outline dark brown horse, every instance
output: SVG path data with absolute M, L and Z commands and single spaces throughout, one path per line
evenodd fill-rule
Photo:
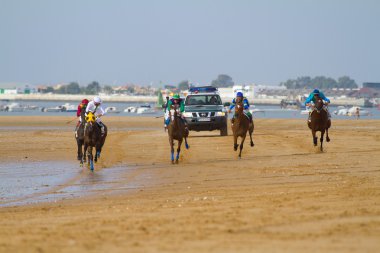
M 105 132 L 102 136 L 101 130 L 99 126 L 96 122 L 96 120 L 95 116 L 92 112 L 88 112 L 87 116 L 85 117 L 86 123 L 84 129 L 84 153 L 85 155 L 87 151 L 88 163 L 88 165 L 92 171 L 94 170 L 94 166 L 93 162 L 95 161 L 96 164 L 98 158 L 100 158 L 101 151 L 104 144 L 107 133 L 106 125 L 105 127 L 104 125 L 105 131 Z M 86 162 L 86 156 L 84 155 L 81 163 Z M 92 150 L 94 147 L 95 149 L 95 158 L 93 157 Z
M 232 128 L 234 139 L 234 150 L 237 151 L 238 146 L 237 141 L 238 137 L 241 137 L 240 150 L 239 154 L 239 158 L 241 158 L 241 154 L 246 136 L 247 132 L 249 132 L 250 138 L 250 144 L 252 148 L 254 145 L 252 138 L 252 135 L 254 128 L 253 120 L 252 123 L 251 123 L 249 118 L 244 114 L 244 107 L 242 101 L 238 101 L 237 99 L 235 109 L 235 113 L 236 117 L 233 124 L 232 123 Z
M 84 127 L 86 122 L 85 119 L 85 110 L 82 110 L 81 113 L 81 122 L 79 126 L 77 127 L 76 131 L 75 136 L 77 143 L 77 159 L 80 161 L 82 166 L 83 151 L 84 139 Z
M 311 129 L 312 133 L 313 140 L 314 146 L 317 146 L 317 141 L 318 139 L 315 132 L 319 131 L 321 132 L 320 143 L 320 150 L 323 151 L 323 138 L 326 131 L 326 141 L 329 143 L 330 139 L 328 135 L 328 130 L 331 126 L 331 122 L 328 118 L 328 114 L 327 109 L 325 109 L 323 100 L 322 99 L 318 97 L 316 100 L 314 108 L 310 116 L 310 120 L 308 123 L 308 127 Z
M 167 128 L 168 130 L 169 142 L 171 149 L 171 160 L 173 165 L 174 163 L 174 140 L 178 141 L 177 153 L 175 163 L 178 163 L 179 158 L 180 154 L 181 146 L 183 139 L 185 139 L 185 145 L 187 150 L 189 147 L 188 142 L 187 144 L 188 131 L 186 131 L 185 126 L 183 120 L 179 114 L 178 109 L 178 105 L 173 105 L 172 104 L 170 112 L 169 110 L 170 123 Z

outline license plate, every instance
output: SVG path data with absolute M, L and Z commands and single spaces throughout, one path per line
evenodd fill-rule
M 199 118 L 198 121 L 210 121 L 210 118 Z

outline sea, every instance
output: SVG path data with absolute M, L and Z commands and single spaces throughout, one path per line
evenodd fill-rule
M 69 116 L 76 115 L 76 112 L 43 112 L 42 108 L 53 108 L 68 103 L 73 105 L 77 105 L 77 101 L 73 102 L 61 101 L 14 101 L 10 102 L 0 102 L 0 106 L 3 105 L 13 103 L 18 103 L 24 106 L 34 106 L 38 108 L 31 110 L 26 110 L 19 112 L 12 112 L 0 111 L 0 116 L 50 116 L 54 115 L 59 116 Z M 254 118 L 286 119 L 300 119 L 307 118 L 307 115 L 301 114 L 301 110 L 289 109 L 281 109 L 279 105 L 253 105 L 250 109 L 255 109 Z M 108 113 L 109 116 L 132 117 L 156 117 L 164 115 L 162 109 L 157 109 L 156 112 L 147 114 L 140 114 L 128 112 L 124 112 L 125 109 L 129 107 L 138 107 L 142 105 L 148 105 L 145 103 L 136 103 L 114 102 L 109 103 L 105 102 L 103 104 L 103 108 L 112 107 L 116 107 L 121 113 Z M 380 112 L 379 108 L 376 107 L 372 108 L 361 108 L 369 112 L 368 116 L 361 116 L 362 119 L 380 119 Z M 342 115 L 335 115 L 334 112 L 340 109 L 336 106 L 332 105 L 328 107 L 333 119 L 354 119 L 356 118 Z M 156 105 L 152 103 L 150 105 L 153 109 Z

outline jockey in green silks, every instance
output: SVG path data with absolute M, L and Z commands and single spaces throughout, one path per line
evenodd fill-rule
M 187 132 L 188 130 L 187 124 L 183 117 L 184 107 L 185 107 L 183 98 L 181 99 L 179 94 L 174 94 L 172 98 L 168 101 L 165 111 L 165 129 L 166 129 L 170 122 L 169 113 L 170 110 L 172 105 L 178 105 L 181 118 L 181 119 L 185 125 L 185 128 Z

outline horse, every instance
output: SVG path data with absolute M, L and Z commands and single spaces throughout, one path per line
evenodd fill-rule
M 93 162 L 95 161 L 96 164 L 98 158 L 100 158 L 101 151 L 104 144 L 107 133 L 106 125 L 105 128 L 105 132 L 102 136 L 101 130 L 97 123 L 96 124 L 96 119 L 95 115 L 91 112 L 88 112 L 86 118 L 85 116 L 86 123 L 84 129 L 84 153 L 85 155 L 87 151 L 88 161 L 88 165 L 92 171 L 94 170 L 94 166 Z M 95 148 L 95 159 L 93 156 L 92 152 L 92 148 Z M 83 156 L 82 163 L 87 161 L 86 160 L 86 156 Z
M 83 163 L 82 161 L 83 155 L 84 136 L 84 127 L 86 122 L 85 117 L 85 110 L 82 110 L 81 113 L 81 121 L 79 126 L 77 127 L 75 135 L 76 140 L 77 144 L 77 158 L 80 162 L 82 166 Z
M 321 98 L 317 98 L 312 112 L 311 113 L 310 117 L 310 121 L 308 121 L 308 127 L 311 129 L 312 133 L 313 140 L 314 146 L 317 146 L 317 141 L 318 139 L 315 132 L 319 131 L 321 132 L 320 143 L 320 151 L 323 151 L 323 139 L 325 131 L 326 133 L 326 141 L 329 143 L 330 139 L 328 135 L 328 130 L 331 126 L 331 122 L 328 118 L 328 113 L 326 109 L 324 107 L 324 103 L 322 99 Z
M 232 129 L 234 138 L 234 151 L 237 151 L 238 146 L 237 141 L 238 137 L 241 137 L 240 150 L 239 155 L 239 159 L 241 158 L 241 154 L 246 136 L 247 132 L 249 132 L 250 138 L 250 144 L 252 148 L 254 145 L 252 138 L 252 134 L 254 129 L 254 124 L 250 122 L 250 120 L 247 115 L 244 114 L 244 107 L 242 101 L 236 101 L 235 112 L 236 117 L 232 125 Z
M 185 145 L 186 149 L 189 149 L 189 146 L 187 142 L 188 132 L 185 128 L 185 124 L 182 119 L 178 112 L 178 105 L 172 105 L 170 110 L 169 113 L 169 117 L 171 121 L 168 126 L 167 128 L 168 132 L 169 142 L 171 149 L 171 158 L 172 164 L 176 163 L 178 164 L 182 141 L 185 139 Z M 174 163 L 174 140 L 178 141 L 177 153 L 176 157 L 176 161 Z

